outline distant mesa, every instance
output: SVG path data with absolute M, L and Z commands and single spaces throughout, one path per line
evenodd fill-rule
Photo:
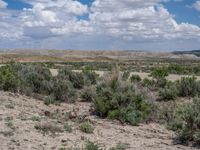
M 200 57 L 200 50 L 192 50 L 190 51 L 174 51 L 173 54 L 179 55 L 190 54 L 194 55 L 198 57 Z

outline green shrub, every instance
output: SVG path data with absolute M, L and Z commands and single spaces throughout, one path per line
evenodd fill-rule
M 200 99 L 194 99 L 192 103 L 188 104 L 185 105 L 180 107 L 177 112 L 176 123 L 174 124 L 180 125 L 176 128 L 173 129 L 176 130 L 178 135 L 178 140 L 182 143 L 187 144 L 191 144 L 189 143 L 200 145 L 200 139 L 199 135 L 200 127 Z
M 54 124 L 50 123 L 45 123 L 43 124 L 39 123 L 41 124 L 37 124 L 34 126 L 36 130 L 42 131 L 44 133 L 53 133 L 51 134 L 59 133 L 63 132 L 62 128 L 61 128 L 58 126 Z
M 113 119 L 117 119 L 121 121 L 121 122 L 125 122 L 129 123 L 133 125 L 137 125 L 139 123 L 144 121 L 148 116 L 150 112 L 151 108 L 150 104 L 144 100 L 144 97 L 140 94 L 136 93 L 133 85 L 128 82 L 120 81 L 115 75 L 115 77 L 108 81 L 103 82 L 97 86 L 97 95 L 94 102 L 94 106 L 96 111 L 96 114 L 102 117 L 107 117 Z
M 195 97 L 193 96 L 198 96 L 200 93 L 200 82 L 195 80 L 197 79 L 194 77 L 184 77 L 179 81 L 177 81 L 177 88 L 179 91 L 179 96 L 185 97 L 190 96 Z
M 39 116 L 34 116 L 29 119 L 36 122 L 40 122 L 42 118 Z
M 82 73 L 73 73 L 69 75 L 69 79 L 72 83 L 74 87 L 74 88 L 78 89 L 82 89 L 84 85 L 84 77 Z
M 129 71 L 124 71 L 126 72 L 123 72 L 122 76 L 122 80 L 125 81 L 129 79 L 130 73 Z
M 80 130 L 85 133 L 89 133 L 87 134 L 93 133 L 94 129 L 94 128 L 89 122 L 85 122 L 80 125 Z
M 96 94 L 95 87 L 85 87 L 83 90 L 81 95 L 82 101 L 86 102 L 90 102 L 94 101 L 94 100 L 96 96 Z
M 86 69 L 84 69 L 83 72 L 84 77 L 84 81 L 86 85 L 95 85 L 97 82 L 98 76 L 94 71 Z
M 85 150 L 101 150 L 98 145 L 90 141 L 87 141 L 86 145 L 84 149 Z
M 46 98 L 45 96 L 44 104 L 46 105 L 55 104 L 55 100 L 53 96 L 47 96 Z
M 156 81 L 156 86 L 159 87 L 164 87 L 165 86 L 167 82 L 166 77 L 168 76 L 168 72 L 166 68 L 156 68 L 151 72 L 150 76 L 154 78 Z
M 73 73 L 67 70 L 62 70 L 58 77 L 52 77 L 52 76 L 48 68 L 44 67 L 41 65 L 33 65 L 15 64 L 11 64 L 3 67 L 0 67 L 0 89 L 2 90 L 15 92 L 19 91 L 21 93 L 31 96 L 34 94 L 38 94 L 42 96 L 48 96 L 44 100 L 46 105 L 50 104 L 55 103 L 55 100 L 63 102 L 63 101 L 68 102 L 74 102 L 74 101 L 76 97 L 76 92 L 74 88 L 74 87 L 79 88 L 83 85 L 85 85 L 81 82 L 84 80 L 80 80 L 78 79 L 82 79 L 82 75 L 81 75 L 77 73 Z M 68 76 L 64 75 L 68 74 Z
M 27 94 L 27 90 L 30 93 L 36 93 L 46 95 L 51 94 L 53 86 L 51 82 L 52 78 L 52 76 L 48 68 L 43 67 L 39 65 L 23 65 L 19 66 L 18 64 L 18 74 L 20 77 L 21 82 L 20 86 L 21 88 L 21 92 Z
M 55 79 L 54 82 L 54 87 L 53 92 L 55 99 L 56 100 L 62 102 L 74 102 L 76 98 L 76 92 L 71 82 L 67 80 L 63 80 Z
M 69 133 L 73 132 L 72 131 L 72 127 L 68 124 L 65 124 L 64 126 L 64 130 Z
M 130 78 L 131 82 L 140 82 L 142 80 L 140 76 L 138 75 L 132 75 Z
M 60 80 L 67 80 L 71 82 L 74 88 L 78 89 L 82 89 L 84 85 L 84 77 L 83 73 L 73 72 L 68 69 L 68 68 L 64 68 L 60 70 L 58 76 L 56 77 Z
M 151 72 L 150 76 L 151 76 L 156 79 L 159 80 L 164 78 L 168 76 L 168 72 L 166 68 L 156 68 Z
M 19 88 L 20 81 L 16 71 L 13 67 L 12 65 L 6 65 L 8 66 L 4 66 L 0 67 L 0 89 L 2 90 L 14 92 L 17 92 Z
M 162 100 L 173 100 L 177 97 L 178 93 L 178 89 L 177 89 L 176 85 L 172 84 L 172 85 L 165 86 L 165 88 L 164 88 L 159 91 L 159 95 Z
M 119 143 L 114 147 L 113 147 L 108 150 L 127 150 L 129 148 L 129 144 Z
M 184 74 L 185 72 L 184 73 L 185 69 L 184 66 L 182 66 L 178 64 L 170 64 L 167 68 L 168 72 L 170 72 L 172 74 Z
M 156 84 L 155 80 L 146 78 L 144 78 L 142 82 L 142 84 L 144 87 L 148 87 L 150 89 L 155 89 Z

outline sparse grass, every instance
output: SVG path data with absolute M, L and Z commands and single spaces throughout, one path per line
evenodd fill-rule
M 113 147 L 108 150 L 127 150 L 129 148 L 129 144 L 123 143 L 119 143 L 114 147 Z
M 5 120 L 6 121 L 8 122 L 13 120 L 14 119 L 11 115 L 11 117 L 6 117 Z
M 14 118 L 12 117 L 6 117 L 5 119 L 6 123 L 5 123 L 8 127 L 14 131 L 16 128 L 13 123 L 14 122 L 12 122 Z
M 14 104 L 9 104 L 5 105 L 6 108 L 10 109 L 14 109 Z
M 38 122 L 40 122 L 42 118 L 39 116 L 34 116 L 30 118 L 30 120 Z
M 16 129 L 13 123 L 14 122 L 9 122 L 11 121 L 7 122 L 6 121 L 6 125 L 11 129 L 14 131 Z
M 45 123 L 43 124 L 37 124 L 35 125 L 35 129 L 36 129 L 43 132 L 44 133 L 48 133 L 46 134 L 50 133 L 55 134 L 56 133 L 60 133 L 64 131 L 61 127 L 54 124 L 49 123 Z
M 90 141 L 87 141 L 86 145 L 84 149 L 85 150 L 101 150 L 98 145 Z
M 57 150 L 68 150 L 66 148 L 62 147 Z
M 88 141 L 84 144 L 86 145 L 82 148 L 76 148 L 78 147 L 67 149 L 70 150 L 127 150 L 129 148 L 129 144 L 123 143 L 118 143 L 115 147 L 109 148 L 111 149 L 102 148 L 97 144 L 96 143 L 91 141 Z
M 46 105 L 55 104 L 56 102 L 53 96 L 47 96 L 44 101 L 45 106 Z
M 72 128 L 67 122 L 64 126 L 64 130 L 69 133 L 73 132 L 72 131 Z
M 14 132 L 12 131 L 3 131 L 1 132 L 0 133 L 1 135 L 2 133 L 5 137 L 9 137 L 14 135 Z
M 90 124 L 92 123 L 87 122 L 83 122 L 85 123 L 82 123 L 79 127 L 82 132 L 89 134 L 93 133 L 94 129 L 93 125 Z

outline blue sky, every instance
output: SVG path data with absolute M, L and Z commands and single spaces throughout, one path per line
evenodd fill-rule
M 176 21 L 180 23 L 183 22 L 187 22 L 198 25 L 200 26 L 200 13 L 196 10 L 190 7 L 197 1 L 195 0 L 185 0 L 181 2 L 178 2 L 180 3 L 174 2 L 172 1 L 164 4 L 169 11 L 170 12 L 175 15 L 175 17 Z
M 178 3 L 173 1 L 167 2 L 168 3 L 164 2 L 163 4 L 174 16 L 177 22 L 181 23 L 182 22 L 186 22 L 198 25 L 200 26 L 200 13 L 196 10 L 191 8 L 192 4 L 194 4 L 196 0 L 185 0 L 183 1 Z M 8 8 L 11 9 L 22 10 L 20 9 L 26 8 L 30 8 L 33 6 L 29 4 L 19 0 L 6 0 L 4 1 L 8 3 Z M 82 3 L 90 6 L 94 0 L 78 0 Z
M 11 9 L 20 10 L 24 8 L 29 8 L 33 7 L 29 4 L 19 0 L 6 0 L 4 1 L 8 3 L 8 9 Z
M 0 0 L 0 48 L 23 48 L 40 49 L 45 48 L 52 49 L 110 49 L 151 50 L 163 51 L 178 50 L 200 49 L 200 0 L 148 0 L 150 1 L 142 0 L 135 1 L 131 0 L 109 0 L 78 0 L 80 1 L 72 0 Z

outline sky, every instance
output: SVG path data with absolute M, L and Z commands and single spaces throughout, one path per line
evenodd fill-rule
M 195 50 L 200 49 L 200 0 L 0 0 L 0 49 L 67 49 L 90 50 L 140 50 L 163 51 L 190 50 Z

